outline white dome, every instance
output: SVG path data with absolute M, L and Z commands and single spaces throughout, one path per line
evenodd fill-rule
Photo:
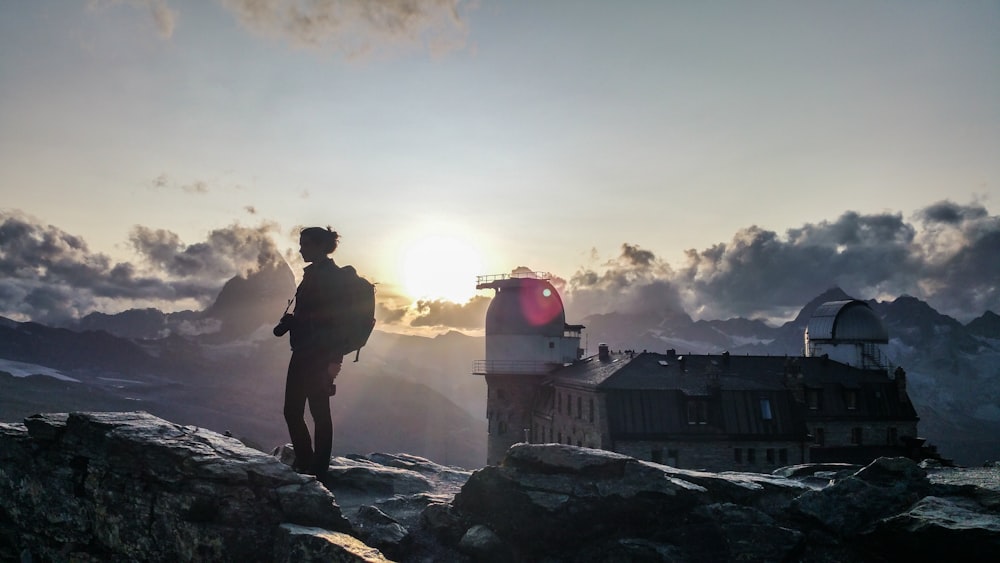
M 857 342 L 888 343 L 888 332 L 884 324 L 867 303 L 859 300 L 829 301 L 819 306 L 811 317 L 806 330 L 806 338 L 812 342 L 826 341 L 837 342 Z

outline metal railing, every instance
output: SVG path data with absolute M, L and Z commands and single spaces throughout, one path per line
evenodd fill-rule
M 485 275 L 477 276 L 477 285 L 487 283 L 509 279 L 530 278 L 546 280 L 550 280 L 552 277 L 551 273 L 545 272 L 518 272 L 514 273 Z

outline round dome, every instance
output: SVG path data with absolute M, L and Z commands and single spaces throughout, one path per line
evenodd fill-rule
M 506 280 L 495 285 L 496 294 L 490 304 L 486 316 L 486 334 L 533 335 L 561 337 L 565 328 L 565 315 L 562 301 L 557 291 L 547 280 L 531 278 L 515 278 Z
M 884 324 L 867 303 L 859 300 L 844 300 L 824 303 L 817 308 L 810 320 L 807 329 L 808 338 L 812 341 L 822 340 L 888 343 L 888 332 Z

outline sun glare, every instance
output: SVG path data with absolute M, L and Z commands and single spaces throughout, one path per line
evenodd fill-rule
M 404 245 L 400 266 L 405 293 L 415 299 L 447 300 L 458 303 L 465 303 L 476 294 L 476 276 L 480 274 L 483 262 L 480 251 L 470 242 L 457 236 L 445 235 L 427 235 L 412 239 Z

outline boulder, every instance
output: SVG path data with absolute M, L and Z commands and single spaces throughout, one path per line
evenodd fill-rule
M 31 416 L 22 424 L 0 424 L 0 561 L 25 552 L 43 560 L 253 560 L 263 553 L 272 553 L 282 524 L 287 523 L 344 533 L 352 530 L 332 495 L 313 478 L 299 475 L 274 458 L 227 437 L 204 429 L 174 424 L 142 412 L 123 413 L 78 413 Z
M 724 538 L 749 540 L 756 533 L 772 534 L 778 543 L 761 549 L 788 554 L 801 542 L 801 535 L 778 525 L 758 507 L 786 506 L 795 496 L 811 489 L 797 482 L 776 476 L 744 473 L 717 474 L 684 470 L 642 461 L 613 452 L 556 444 L 516 444 L 508 451 L 501 465 L 475 471 L 452 502 L 462 521 L 484 526 L 497 535 L 518 557 L 527 560 L 546 557 L 583 557 L 590 553 L 685 553 L 696 560 L 704 554 L 703 544 L 722 549 L 705 556 L 722 559 L 735 557 Z M 694 509 L 718 503 L 732 503 L 745 506 L 745 514 L 754 516 L 730 527 L 716 524 L 712 511 L 699 512 Z
M 812 490 L 804 493 L 795 499 L 791 505 L 792 512 L 841 537 L 854 536 L 868 530 L 880 520 L 906 510 L 929 491 L 930 487 L 925 471 L 914 462 L 906 458 L 879 458 L 852 475 L 820 490 Z
M 946 560 L 972 562 L 979 561 L 995 561 L 1000 549 L 1000 512 L 996 508 L 985 507 L 972 498 L 927 496 L 917 502 L 905 512 L 883 519 L 864 537 L 874 550 L 899 558 L 917 560 Z

